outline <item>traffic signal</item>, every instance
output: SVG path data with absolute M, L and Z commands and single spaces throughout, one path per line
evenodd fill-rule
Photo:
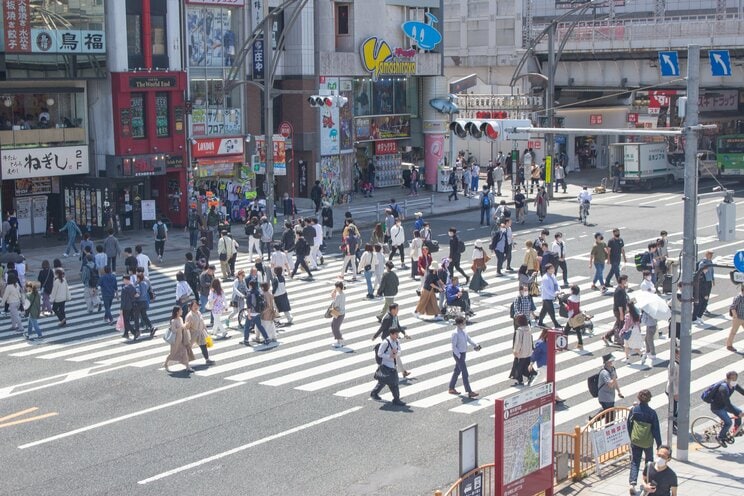
M 311 107 L 330 107 L 333 105 L 332 96 L 313 95 L 308 98 L 308 102 Z
M 450 123 L 449 129 L 458 137 L 462 139 L 470 137 L 476 139 L 480 139 L 485 138 L 492 141 L 499 140 L 502 132 L 502 123 L 497 120 L 457 120 Z
M 348 103 L 348 98 L 342 96 L 336 95 L 313 95 L 308 98 L 308 102 L 311 107 L 342 107 Z

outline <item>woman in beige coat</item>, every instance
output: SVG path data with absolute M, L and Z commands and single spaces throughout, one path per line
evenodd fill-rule
M 517 326 L 513 347 L 514 363 L 512 373 L 513 379 L 517 382 L 513 385 L 524 385 L 524 378 L 529 379 L 529 367 L 530 359 L 533 349 L 533 343 L 531 329 L 525 315 L 519 315 L 515 318 Z
M 278 314 L 275 303 L 274 296 L 271 291 L 271 287 L 269 282 L 263 282 L 260 286 L 265 302 L 265 308 L 261 314 L 261 322 L 266 331 L 268 338 L 273 341 L 276 341 L 276 329 L 274 320 Z
M 71 294 L 65 277 L 65 273 L 63 269 L 60 268 L 55 270 L 55 277 L 50 298 L 52 302 L 52 309 L 59 321 L 59 327 L 64 327 L 66 324 L 65 303 L 71 300 Z
M 533 246 L 533 242 L 528 240 L 525 244 L 525 254 L 523 264 L 527 266 L 527 273 L 531 275 L 539 270 L 539 263 L 538 256 L 537 252 Z
M 209 353 L 206 345 L 207 333 L 206 327 L 199 309 L 200 308 L 199 301 L 193 300 L 190 304 L 190 310 L 185 319 L 185 327 L 188 331 L 190 335 L 190 346 L 198 345 L 202 352 L 206 365 L 211 365 L 215 364 L 215 361 L 209 359 Z
M 194 359 L 194 355 L 191 346 L 190 332 L 186 328 L 181 317 L 181 309 L 178 305 L 173 307 L 172 313 L 172 317 L 170 321 L 170 330 L 176 335 L 176 339 L 170 346 L 170 352 L 165 361 L 164 367 L 166 371 L 170 373 L 169 365 L 173 363 L 179 363 L 183 365 L 189 373 L 194 371 L 189 365 L 189 361 Z

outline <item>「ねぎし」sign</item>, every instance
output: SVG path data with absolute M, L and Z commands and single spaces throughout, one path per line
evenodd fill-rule
M 88 150 L 86 146 L 70 146 L 68 147 L 30 148 L 18 149 L 4 149 L 0 155 L 0 161 L 2 172 L 2 180 L 53 176 L 59 176 L 85 174 L 89 172 Z

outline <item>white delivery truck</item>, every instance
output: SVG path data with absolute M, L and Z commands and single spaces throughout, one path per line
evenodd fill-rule
M 666 185 L 674 181 L 683 180 L 684 176 L 684 169 L 671 163 L 668 159 L 666 143 L 619 143 L 610 145 L 612 164 L 616 161 L 624 165 L 624 170 L 621 185 L 625 187 L 633 187 L 649 189 L 656 185 Z

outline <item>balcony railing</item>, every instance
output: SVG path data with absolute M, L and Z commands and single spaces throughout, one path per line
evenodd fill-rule
M 565 51 L 606 50 L 626 50 L 632 48 L 684 48 L 693 40 L 703 40 L 707 46 L 730 46 L 736 39 L 741 40 L 744 35 L 744 21 L 734 14 L 724 17 L 713 15 L 669 16 L 662 19 L 649 18 L 637 19 L 617 19 L 610 21 L 582 21 L 577 23 L 573 31 L 569 33 L 571 23 L 559 23 L 556 32 L 556 42 L 562 42 L 568 35 L 568 40 Z M 540 34 L 548 25 L 534 24 L 533 29 L 533 38 Z M 547 51 L 547 41 L 545 38 L 537 47 L 538 51 Z
M 39 146 L 65 144 L 74 144 L 85 143 L 86 139 L 86 128 L 49 128 L 47 129 L 35 129 L 4 131 L 0 131 L 0 147 L 7 148 L 27 147 L 35 145 Z

